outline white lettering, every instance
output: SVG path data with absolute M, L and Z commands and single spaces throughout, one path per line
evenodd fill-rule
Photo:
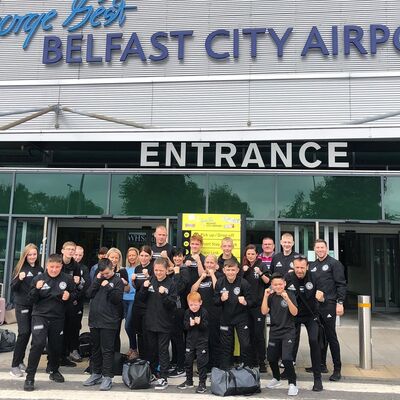
M 258 147 L 256 143 L 250 143 L 250 144 L 247 150 L 241 167 L 243 168 L 248 167 L 249 164 L 257 164 L 259 168 L 265 168 L 265 165 Z M 253 158 L 252 159 L 253 152 L 255 157 Z
M 148 157 L 157 157 L 158 155 L 158 151 L 159 143 L 142 143 L 141 146 L 141 156 L 140 163 L 141 167 L 159 167 L 159 162 L 157 161 L 150 161 L 149 162 Z M 157 148 L 157 151 L 149 151 L 150 148 Z
M 233 160 L 233 157 L 236 153 L 236 146 L 231 143 L 217 143 L 216 146 L 216 152 L 215 163 L 216 167 L 221 167 L 222 163 L 222 159 L 225 159 L 229 166 L 231 167 L 235 167 L 235 164 Z M 228 153 L 223 153 L 222 150 L 225 149 L 229 149 Z
M 292 143 L 287 143 L 286 146 L 286 155 L 284 154 L 282 150 L 279 146 L 278 143 L 271 143 L 271 167 L 276 168 L 277 166 L 277 155 L 279 155 L 280 160 L 281 160 L 286 168 L 291 168 L 292 166 Z
M 197 148 L 197 167 L 203 167 L 204 163 L 204 149 L 208 147 L 210 147 L 210 143 L 193 143 L 190 145 L 194 148 Z
M 180 167 L 185 167 L 186 163 L 186 143 L 181 143 L 181 148 L 180 155 L 178 152 L 175 147 L 173 143 L 167 143 L 166 146 L 166 167 L 170 167 L 172 163 L 172 155 Z
M 308 142 L 304 144 L 300 147 L 299 153 L 299 157 L 300 161 L 305 167 L 310 168 L 316 168 L 323 163 L 319 160 L 316 160 L 312 162 L 308 161 L 306 157 L 306 153 L 309 148 L 313 148 L 316 150 L 320 150 L 321 146 L 318 144 L 314 142 Z
M 347 162 L 342 162 L 336 161 L 336 158 L 341 157 L 347 157 L 348 153 L 347 152 L 348 143 L 346 142 L 329 142 L 328 145 L 328 167 L 331 168 L 349 168 L 349 163 Z M 344 148 L 347 150 L 345 151 L 337 151 L 337 148 Z

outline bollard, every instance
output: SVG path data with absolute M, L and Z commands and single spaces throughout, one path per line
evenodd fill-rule
M 365 369 L 372 369 L 372 348 L 371 325 L 371 300 L 370 296 L 360 295 L 358 297 L 358 310 L 359 332 L 359 352 L 360 368 Z

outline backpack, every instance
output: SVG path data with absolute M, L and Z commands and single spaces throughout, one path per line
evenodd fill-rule
M 149 362 L 144 360 L 136 359 L 130 362 L 126 362 L 123 366 L 122 378 L 125 385 L 132 390 L 141 389 L 146 389 L 150 387 L 151 375 L 151 371 Z
M 16 334 L 7 330 L 0 329 L 0 353 L 9 352 L 14 351 L 16 344 Z
M 92 341 L 90 332 L 84 332 L 80 334 L 79 339 L 79 353 L 82 358 L 90 357 L 92 353 Z

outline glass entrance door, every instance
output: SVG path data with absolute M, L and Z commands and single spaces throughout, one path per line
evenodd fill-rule
M 400 309 L 400 277 L 399 254 L 399 237 L 395 235 L 377 235 L 371 237 L 371 261 L 373 272 L 373 305 L 376 310 L 389 311 L 396 311 Z

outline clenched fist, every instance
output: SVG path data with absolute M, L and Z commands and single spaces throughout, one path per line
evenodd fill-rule
M 24 272 L 20 272 L 18 278 L 19 276 L 19 280 L 21 280 L 21 281 L 25 279 L 26 275 L 26 273 Z
M 64 301 L 68 301 L 70 297 L 70 293 L 68 291 L 64 291 L 62 296 L 62 300 Z

